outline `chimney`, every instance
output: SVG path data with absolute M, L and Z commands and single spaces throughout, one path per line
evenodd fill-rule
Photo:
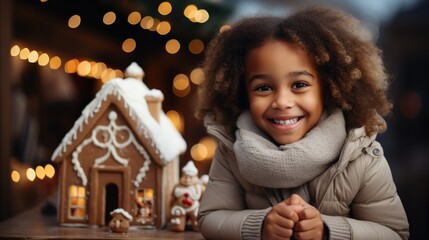
M 160 121 L 160 114 L 162 110 L 162 102 L 164 99 L 163 93 L 159 90 L 155 89 L 151 89 L 147 95 L 145 95 L 145 99 L 147 103 L 149 111 L 152 117 L 159 123 Z

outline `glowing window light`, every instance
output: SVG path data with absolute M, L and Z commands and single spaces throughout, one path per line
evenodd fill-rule
M 50 59 L 48 54 L 44 53 L 40 55 L 38 59 L 38 64 L 41 66 L 46 66 L 49 62 Z
M 192 158 L 196 161 L 201 161 L 206 159 L 208 155 L 207 149 L 206 146 L 200 143 L 197 143 L 191 148 L 190 153 Z
M 19 172 L 18 172 L 14 170 L 13 172 L 12 170 L 11 176 L 11 180 L 14 182 L 19 182 L 20 178 L 20 176 Z
M 103 17 L 103 22 L 105 25 L 109 25 L 113 24 L 116 20 L 116 14 L 114 12 L 110 11 L 106 13 L 105 13 Z
M 41 166 L 37 166 L 35 171 L 36 173 L 37 178 L 41 179 L 42 180 L 44 179 L 45 175 L 45 169 Z
M 77 74 L 80 76 L 87 76 L 91 71 L 91 64 L 87 61 L 83 61 L 81 62 L 80 62 L 77 68 Z
M 158 7 L 158 12 L 162 15 L 169 15 L 167 14 L 171 13 L 172 9 L 172 5 L 168 2 L 162 2 Z
M 75 73 L 77 72 L 78 64 L 79 66 L 79 61 L 76 59 L 72 59 L 68 61 L 64 64 L 64 71 L 67 73 Z
M 201 40 L 197 39 L 195 39 L 191 41 L 188 46 L 189 51 L 194 54 L 198 54 L 201 53 L 204 49 L 204 44 Z
M 133 12 L 128 15 L 128 19 L 127 19 L 130 24 L 135 25 L 139 23 L 140 23 L 140 22 L 142 18 L 140 13 L 136 11 Z
M 36 173 L 35 173 L 34 169 L 30 168 L 28 168 L 26 172 L 26 176 L 28 180 L 33 181 L 34 181 L 35 177 L 36 177 Z
M 190 78 L 191 82 L 197 85 L 200 85 L 204 80 L 205 76 L 202 68 L 195 68 L 190 74 Z
M 51 59 L 49 64 L 51 69 L 53 70 L 57 69 L 61 67 L 61 59 L 57 56 L 56 56 L 52 58 Z
M 184 10 L 184 16 L 185 16 L 189 19 L 193 18 L 195 15 L 195 14 L 198 10 L 196 6 L 192 4 L 188 5 Z
M 44 168 L 45 168 L 45 174 L 48 178 L 52 178 L 55 174 L 55 170 L 53 166 L 50 164 L 46 164 Z
M 37 62 L 39 56 L 37 52 L 37 51 L 34 50 L 30 52 L 28 56 L 28 59 L 27 59 L 30 63 L 34 63 Z
M 170 40 L 166 43 L 165 48 L 168 53 L 173 54 L 177 53 L 180 49 L 180 44 L 176 39 L 172 39 Z
M 10 52 L 11 56 L 14 56 L 15 57 L 19 55 L 20 54 L 20 50 L 19 46 L 15 45 L 11 48 Z
M 81 19 L 79 15 L 74 15 L 70 17 L 68 22 L 68 26 L 71 28 L 77 28 L 81 23 Z
M 160 22 L 157 26 L 156 31 L 159 32 L 157 33 L 161 35 L 165 35 L 167 34 L 171 31 L 171 27 L 170 23 L 166 21 L 164 21 Z
M 167 112 L 166 115 L 173 124 L 177 130 L 181 133 L 185 132 L 184 131 L 184 121 L 182 116 L 178 112 L 174 110 L 171 110 Z
M 25 60 L 27 59 L 30 52 L 31 51 L 27 48 L 25 48 L 21 50 L 19 55 L 20 59 Z
M 150 16 L 145 16 L 141 21 L 140 26 L 144 29 L 149 29 L 153 27 L 154 23 L 154 19 Z
M 136 43 L 134 39 L 133 38 L 129 38 L 125 40 L 122 45 L 122 50 L 127 53 L 129 53 L 135 50 L 136 46 Z

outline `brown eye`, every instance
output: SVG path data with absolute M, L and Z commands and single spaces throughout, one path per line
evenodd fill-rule
M 303 88 L 309 86 L 307 83 L 301 82 L 297 82 L 293 84 L 292 87 L 292 88 L 296 89 Z
M 257 91 L 269 91 L 273 89 L 271 87 L 266 85 L 261 85 L 263 86 L 258 86 L 254 89 Z

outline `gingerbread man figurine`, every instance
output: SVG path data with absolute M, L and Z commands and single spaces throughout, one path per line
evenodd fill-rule
M 204 189 L 198 177 L 198 170 L 192 161 L 189 161 L 182 169 L 182 175 L 179 183 L 174 188 L 172 193 L 171 216 L 171 230 L 180 232 L 184 231 L 186 226 L 189 221 L 192 227 L 192 230 L 197 231 L 199 230 L 196 218 L 198 213 L 199 203 L 201 197 Z

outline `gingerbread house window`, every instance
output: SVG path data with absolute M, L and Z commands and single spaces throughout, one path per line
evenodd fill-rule
M 69 188 L 69 207 L 68 205 L 69 213 L 69 218 L 74 219 L 84 219 L 85 215 L 85 210 L 86 210 L 85 206 L 86 204 L 85 194 L 86 190 L 84 186 L 71 185 Z
M 154 218 L 153 214 L 154 202 L 154 190 L 150 188 L 143 188 L 137 190 L 137 199 L 136 197 L 138 207 L 137 216 L 136 220 L 141 223 L 144 224 L 149 224 L 153 223 Z

